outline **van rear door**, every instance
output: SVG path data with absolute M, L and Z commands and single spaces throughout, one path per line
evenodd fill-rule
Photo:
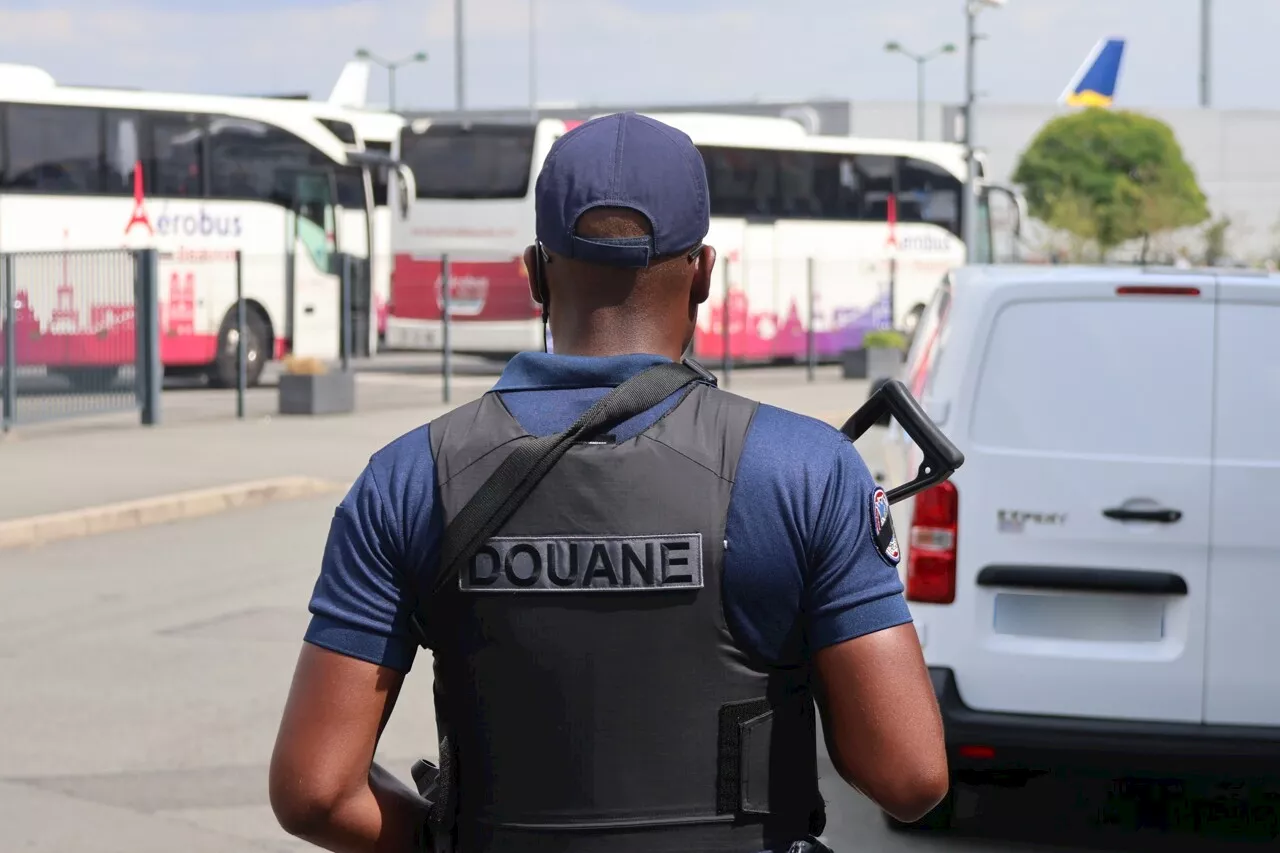
M 1091 717 L 1201 722 L 1203 697 L 1211 472 L 1215 281 L 1207 276 L 1134 273 L 1041 281 L 997 290 L 985 350 L 979 359 L 959 487 L 958 582 L 952 625 L 967 622 L 966 652 L 954 654 L 959 691 L 967 703 L 982 710 Z
M 1280 726 L 1280 672 L 1275 611 L 1280 598 L 1280 527 L 1274 514 L 1280 497 L 1280 348 L 1275 333 L 1280 327 L 1280 285 L 1273 279 L 1224 279 L 1219 282 L 1214 443 L 1213 509 L 1210 560 L 1205 716 L 1208 723 Z

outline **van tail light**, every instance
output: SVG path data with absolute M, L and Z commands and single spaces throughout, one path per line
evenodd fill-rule
M 911 528 L 905 587 L 906 597 L 909 601 L 937 604 L 949 604 L 954 601 L 956 590 L 956 553 L 958 525 L 958 494 L 955 485 L 948 480 L 922 492 L 916 496 Z

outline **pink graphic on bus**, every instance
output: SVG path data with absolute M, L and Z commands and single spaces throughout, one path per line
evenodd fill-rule
M 128 235 L 136 224 L 145 227 L 150 234 L 154 235 L 154 230 L 145 208 L 144 187 L 144 180 L 142 163 L 140 160 L 135 163 L 133 177 L 133 192 L 134 208 L 130 219 L 126 226 L 124 234 Z

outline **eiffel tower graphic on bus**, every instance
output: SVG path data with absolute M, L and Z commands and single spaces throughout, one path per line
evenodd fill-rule
M 154 235 L 154 231 L 145 208 L 143 173 L 142 163 L 139 159 L 135 164 L 133 175 L 133 188 L 134 208 L 130 219 L 125 229 L 125 234 L 128 235 L 135 225 L 144 226 L 150 234 Z

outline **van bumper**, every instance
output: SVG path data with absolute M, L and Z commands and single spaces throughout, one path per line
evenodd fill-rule
M 1119 774 L 1280 778 L 1280 727 L 1250 727 L 1043 716 L 979 711 L 966 706 L 962 698 L 952 669 L 931 666 L 929 672 L 941 710 L 952 771 L 957 773 L 1010 772 L 1050 772 L 1060 770 L 1105 770 Z

